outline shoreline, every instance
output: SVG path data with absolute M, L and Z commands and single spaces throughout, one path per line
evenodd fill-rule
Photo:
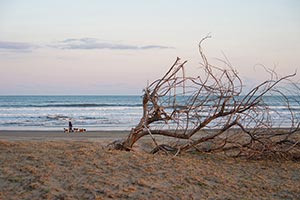
M 0 140 L 54 140 L 99 140 L 114 139 L 126 137 L 129 133 L 131 131 L 116 131 L 112 130 L 106 131 L 96 131 L 78 132 L 66 133 L 62 131 L 42 130 L 43 131 L 37 130 L 0 130 Z
M 0 139 L 11 140 L 32 140 L 30 139 L 37 140 L 80 140 L 99 140 L 116 139 L 123 138 L 129 135 L 130 130 L 92 130 L 84 132 L 74 132 L 68 133 L 61 130 L 5 130 L 0 130 Z M 220 129 L 204 129 L 199 131 L 200 132 L 204 131 L 205 132 L 214 132 Z M 290 130 L 287 128 L 278 128 L 274 127 L 273 130 L 279 131 Z M 241 130 L 233 128 L 229 130 L 229 132 L 234 131 Z M 156 137 L 160 137 L 160 135 L 156 135 Z

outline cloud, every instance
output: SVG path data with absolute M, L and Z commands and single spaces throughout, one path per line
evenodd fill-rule
M 21 51 L 21 52 L 26 51 L 30 51 L 30 50 L 38 47 L 38 46 L 33 44 L 20 42 L 12 42 L 4 41 L 0 41 L 0 51 L 1 49 L 4 50 Z
M 52 45 L 37 45 L 29 43 L 19 42 L 0 41 L 0 51 L 23 52 L 30 52 L 34 49 L 39 48 L 48 47 L 60 49 L 78 49 L 87 50 L 100 49 L 121 50 L 138 50 L 161 49 L 173 49 L 173 47 L 170 47 L 158 45 L 148 45 L 140 46 L 136 45 L 124 44 L 116 42 L 100 41 L 98 39 L 94 38 L 82 38 L 78 39 L 74 38 L 70 38 L 63 40 L 56 43 Z
M 171 47 L 156 45 L 149 45 L 145 46 L 141 46 L 140 49 L 168 49 L 173 48 L 175 47 Z
M 157 49 L 169 49 L 174 47 L 170 47 L 158 45 L 148 45 L 142 46 L 123 44 L 119 43 L 107 42 L 101 42 L 97 39 L 93 38 L 84 38 L 78 39 L 70 38 L 59 42 L 55 45 L 51 45 L 51 47 L 62 49 L 102 49 L 121 50 L 138 50 Z

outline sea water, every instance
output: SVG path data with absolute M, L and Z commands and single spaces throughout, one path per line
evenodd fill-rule
M 137 124 L 142 116 L 142 96 L 0 96 L 0 130 L 61 130 L 68 127 L 68 122 L 72 121 L 73 127 L 84 128 L 88 130 L 129 130 Z M 286 127 L 290 126 L 290 119 L 294 119 L 299 122 L 300 118 L 300 99 L 296 96 L 289 96 L 289 107 L 287 107 L 286 99 L 284 99 L 274 96 L 264 97 L 264 102 L 269 105 L 269 113 L 272 118 L 274 127 Z M 294 115 L 289 114 L 292 110 Z
M 68 122 L 71 121 L 74 127 L 83 128 L 90 130 L 129 130 L 138 122 L 142 113 L 141 96 L 0 96 L 0 130 L 61 130 L 68 127 Z

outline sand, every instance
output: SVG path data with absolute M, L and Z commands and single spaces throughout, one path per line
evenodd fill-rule
M 176 156 L 159 154 L 153 155 L 146 152 L 151 145 L 148 139 L 140 141 L 135 147 L 135 151 L 131 152 L 108 150 L 105 145 L 118 138 L 126 136 L 127 132 L 106 131 L 69 134 L 60 132 L 30 131 L 0 131 L 0 199 L 300 199 L 300 162 L 289 160 L 247 160 L 240 158 L 236 159 L 227 157 L 222 154 L 218 155 L 198 153 L 187 153 Z

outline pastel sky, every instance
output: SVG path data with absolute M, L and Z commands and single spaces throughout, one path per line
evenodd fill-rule
M 201 38 L 211 33 L 212 39 L 207 40 L 204 45 L 208 58 L 213 63 L 217 62 L 215 58 L 223 58 L 223 52 L 231 63 L 239 72 L 246 84 L 252 84 L 256 81 L 266 79 L 261 70 L 254 66 L 258 64 L 262 64 L 277 71 L 281 76 L 298 71 L 296 79 L 300 80 L 300 0 L 254 0 L 250 1 L 232 0 L 130 0 L 48 0 L 0 0 L 0 95 L 72 95 L 141 94 L 148 81 L 152 81 L 160 77 L 174 61 L 177 56 L 188 61 L 187 68 L 193 68 L 190 73 L 197 74 L 197 67 L 200 61 L 197 45 Z

